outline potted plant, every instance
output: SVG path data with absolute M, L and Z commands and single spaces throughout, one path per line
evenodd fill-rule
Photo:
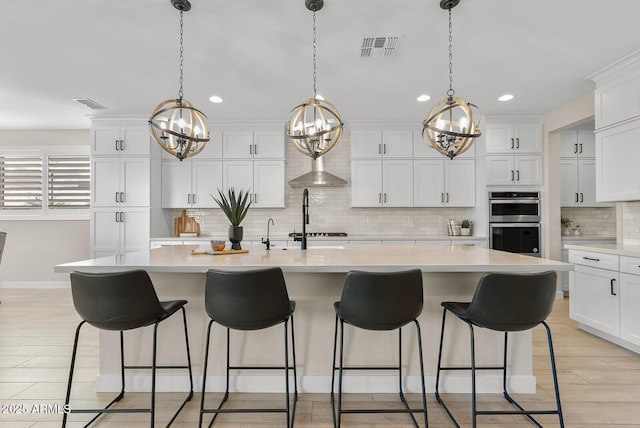
M 465 219 L 461 221 L 461 235 L 464 236 L 470 236 L 471 234 L 471 227 L 472 223 L 469 219 Z
M 231 249 L 236 250 L 242 249 L 240 243 L 243 237 L 243 227 L 240 225 L 246 215 L 251 204 L 248 198 L 250 193 L 240 190 L 237 194 L 233 187 L 228 189 L 227 196 L 218 188 L 219 199 L 212 195 L 211 196 L 221 209 L 231 223 L 229 227 L 229 239 L 232 244 Z
M 572 222 L 569 218 L 563 217 L 561 217 L 561 224 L 563 228 L 563 230 L 562 234 L 565 235 L 570 235 L 569 228 L 571 226 Z

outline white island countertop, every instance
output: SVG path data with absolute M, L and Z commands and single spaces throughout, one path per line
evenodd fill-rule
M 212 268 L 232 270 L 242 270 L 274 266 L 281 267 L 284 272 L 310 272 L 343 273 L 353 270 L 384 271 L 418 268 L 425 272 L 512 272 L 516 271 L 527 272 L 550 270 L 563 271 L 573 270 L 573 265 L 562 262 L 469 246 L 425 245 L 356 245 L 313 247 L 303 251 L 297 247 L 275 248 L 268 251 L 262 246 L 249 246 L 249 253 L 226 255 L 194 255 L 190 252 L 199 247 L 192 245 L 159 247 L 152 250 L 62 264 L 55 266 L 55 271 L 61 273 L 75 271 L 96 272 L 119 271 L 125 269 L 143 269 L 149 272 L 203 273 Z

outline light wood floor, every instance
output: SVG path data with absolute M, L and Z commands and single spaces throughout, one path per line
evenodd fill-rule
M 34 406 L 63 404 L 73 335 L 78 319 L 72 304 L 69 290 L 0 290 L 0 423 L 0 427 L 60 427 L 61 415 L 34 411 Z M 577 324 L 568 318 L 568 300 L 558 301 L 549 322 L 552 329 L 559 373 L 561 398 L 567 427 L 640 427 L 640 356 L 578 330 Z M 98 360 L 97 333 L 87 334 L 87 327 L 79 353 L 74 396 L 82 398 L 74 403 L 104 402 L 111 394 L 95 394 L 93 380 L 97 374 Z M 538 391 L 535 396 L 523 395 L 519 397 L 526 407 L 548 408 L 553 405 L 553 394 L 544 329 L 536 329 L 534 333 L 534 370 L 538 380 Z M 297 427 L 332 427 L 329 399 L 327 394 L 300 394 L 295 422 Z M 234 428 L 263 428 L 284 426 L 284 415 L 239 415 L 222 417 L 215 427 Z M 410 427 L 406 415 L 350 415 L 343 418 L 343 427 Z M 107 415 L 97 426 L 103 427 L 148 427 L 148 415 Z M 282 398 L 276 394 L 235 394 L 234 405 L 280 405 Z M 523 418 L 515 416 L 480 417 L 482 427 L 531 427 Z M 199 396 L 197 392 L 173 426 L 180 427 L 197 426 Z M 181 394 L 159 394 L 158 422 L 167 422 L 173 409 L 178 405 Z M 428 402 L 430 426 L 438 428 L 453 426 L 430 393 Z M 395 396 L 379 394 L 351 394 L 345 399 L 360 404 L 376 400 L 376 405 L 394 406 Z M 454 402 L 454 411 L 464 426 L 469 426 L 469 398 L 465 393 L 447 397 Z M 147 394 L 128 394 L 121 403 L 125 406 L 147 405 Z M 483 406 L 505 407 L 500 395 L 485 395 L 481 398 Z M 545 426 L 558 426 L 557 417 L 545 416 L 540 418 Z M 21 408 L 27 414 L 15 414 Z M 84 415 L 71 415 L 77 420 Z M 70 426 L 82 426 L 77 421 Z M 418 397 L 412 394 L 411 399 L 415 401 Z

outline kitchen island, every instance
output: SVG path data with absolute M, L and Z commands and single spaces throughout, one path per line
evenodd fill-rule
M 534 272 L 550 270 L 567 271 L 572 269 L 572 264 L 468 246 L 411 245 L 358 245 L 313 247 L 305 251 L 292 247 L 268 250 L 263 247 L 248 247 L 250 253 L 227 255 L 193 255 L 194 245 L 164 247 L 146 251 L 57 265 L 55 272 L 109 272 L 143 268 L 149 272 L 161 300 L 187 299 L 189 331 L 196 386 L 200 384 L 207 318 L 204 308 L 205 273 L 208 269 L 241 270 L 277 266 L 283 269 L 290 297 L 296 301 L 295 326 L 299 387 L 302 392 L 328 392 L 330 388 L 334 319 L 333 302 L 339 300 L 346 273 L 351 270 L 388 271 L 418 268 L 424 273 L 424 309 L 420 319 L 424 343 L 426 380 L 430 390 L 434 389 L 439 333 L 442 314 L 440 302 L 446 300 L 469 301 L 483 272 Z M 262 332 L 232 332 L 232 357 L 239 363 L 257 363 L 255 356 L 260 356 L 259 364 L 280 364 L 282 359 L 282 331 L 273 327 Z M 348 329 L 350 347 L 345 352 L 345 363 L 388 364 L 396 360 L 397 334 Z M 535 392 L 535 378 L 532 373 L 531 332 L 520 332 L 510 342 L 510 388 L 516 392 Z M 119 389 L 118 348 L 117 333 L 100 331 L 100 361 L 99 390 L 110 391 Z M 345 392 L 391 392 L 397 389 L 395 374 L 367 373 L 352 374 L 345 382 Z M 224 390 L 224 330 L 218 325 L 212 332 L 212 350 L 207 387 L 213 391 Z M 240 373 L 232 385 L 247 391 L 275 392 L 284 390 L 282 376 L 269 373 Z M 451 322 L 447 324 L 449 362 L 463 364 L 468 360 L 468 328 L 462 323 Z M 159 330 L 159 353 L 166 362 L 175 362 L 184 357 L 174 342 L 181 339 L 179 320 L 168 320 Z M 494 364 L 501 358 L 503 335 L 481 330 L 478 334 L 478 363 Z M 408 391 L 419 391 L 419 379 L 413 327 L 407 326 L 403 342 Z M 150 331 L 126 333 L 127 364 L 144 364 L 149 354 Z M 188 384 L 185 375 L 161 373 L 158 378 L 158 391 L 185 390 Z M 468 392 L 469 377 L 462 373 L 447 378 L 442 390 L 450 392 Z M 490 372 L 478 377 L 478 391 L 500 391 L 500 375 Z M 141 373 L 131 376 L 134 390 L 150 390 L 149 375 Z

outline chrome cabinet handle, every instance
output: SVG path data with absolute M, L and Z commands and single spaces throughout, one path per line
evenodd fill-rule
M 120 202 L 126 202 L 125 193 L 126 192 L 120 192 Z
M 116 203 L 120 202 L 119 199 L 119 193 L 121 192 L 115 192 L 115 201 Z
M 386 144 L 383 144 L 383 154 L 386 154 Z
M 195 204 L 196 202 L 196 194 L 191 194 L 192 198 L 192 203 Z
M 516 171 L 516 177 L 517 175 L 516 181 L 519 181 L 520 179 L 520 177 L 519 170 Z
M 575 202 L 578 203 L 579 201 L 579 197 L 578 193 L 575 193 Z
M 382 195 L 383 194 L 379 193 L 379 203 L 382 203 Z
M 449 200 L 449 194 L 450 193 L 446 192 L 446 201 L 448 204 Z
M 578 145 L 576 142 L 574 145 L 574 154 L 577 154 L 578 152 Z
M 382 154 L 382 145 L 380 144 L 378 144 L 378 150 L 379 148 L 378 153 L 381 154 Z
M 510 181 L 514 181 L 514 171 L 512 170 L 509 172 L 511 173 L 511 177 Z
M 250 154 L 253 155 L 253 144 L 250 144 Z
M 383 202 L 386 203 L 387 203 L 387 193 L 385 193 L 387 192 L 383 193 Z
M 516 138 L 516 148 L 519 149 L 519 138 Z
M 444 203 L 444 193 L 441 193 L 441 203 Z
M 119 222 L 119 213 L 117 212 L 115 212 L 115 221 L 118 222 Z
M 125 222 L 125 214 L 124 212 L 120 212 L 120 222 Z
M 614 285 L 615 279 L 611 279 L 610 284 L 610 294 L 614 296 L 618 295 L 614 291 Z
M 583 152 L 582 147 L 583 146 L 581 142 L 579 145 L 579 153 L 582 153 Z
M 254 144 L 254 153 L 252 154 L 256 155 L 258 154 L 257 145 L 258 144 Z
M 583 194 L 581 191 L 580 196 L 580 201 L 581 203 L 584 202 Z
M 115 140 L 115 150 L 118 151 L 119 151 L 119 144 L 118 146 L 119 140 Z
M 510 141 L 510 148 L 513 149 L 514 149 L 514 138 L 511 138 Z

